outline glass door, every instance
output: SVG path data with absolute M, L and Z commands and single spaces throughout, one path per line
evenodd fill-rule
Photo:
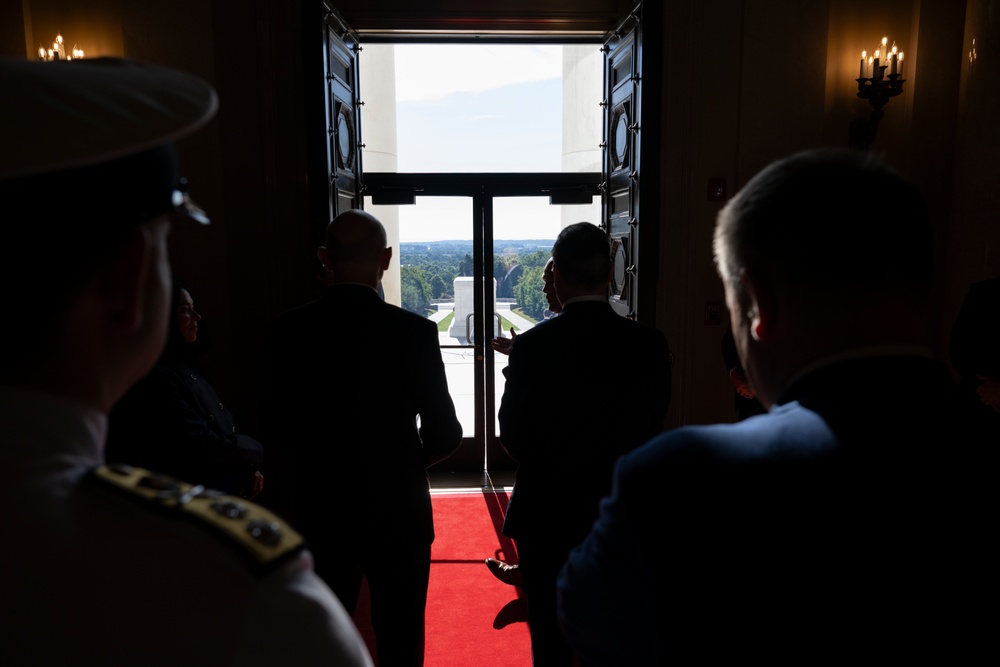
M 365 208 L 385 222 L 398 264 L 391 267 L 384 280 L 386 300 L 436 321 L 450 389 L 464 433 L 463 444 L 454 455 L 436 467 L 457 471 L 501 470 L 515 467 L 499 443 L 497 414 L 503 390 L 507 356 L 494 351 L 490 342 L 496 336 L 520 335 L 550 315 L 541 291 L 541 270 L 550 255 L 552 243 L 564 225 L 583 220 L 598 223 L 600 199 L 590 200 L 598 191 L 599 174 L 368 174 L 366 180 Z

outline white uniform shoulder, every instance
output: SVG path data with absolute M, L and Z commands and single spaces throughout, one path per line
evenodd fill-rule
M 205 526 L 231 544 L 257 573 L 264 574 L 305 547 L 304 540 L 299 534 L 271 511 L 257 504 L 198 485 L 189 484 L 168 476 L 128 465 L 103 465 L 93 469 L 93 479 L 160 510 L 193 520 Z

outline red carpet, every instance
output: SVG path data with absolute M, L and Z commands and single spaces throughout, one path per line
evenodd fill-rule
M 426 617 L 425 667 L 529 667 L 531 663 L 529 638 L 524 600 L 517 588 L 501 583 L 490 574 L 483 561 L 489 556 L 516 563 L 513 542 L 499 533 L 507 501 L 506 493 L 499 491 L 432 495 L 436 538 L 433 545 Z M 369 623 L 362 619 L 368 612 L 367 602 L 362 600 L 355 615 L 360 629 L 371 647 L 373 643 Z
M 428 598 L 425 661 L 426 667 L 526 667 L 531 664 L 525 605 L 519 589 L 499 582 L 486 568 L 484 561 L 490 556 L 516 563 L 513 542 L 499 533 L 508 496 L 501 491 L 470 494 L 437 494 L 432 497 L 436 538 L 432 548 L 432 560 Z

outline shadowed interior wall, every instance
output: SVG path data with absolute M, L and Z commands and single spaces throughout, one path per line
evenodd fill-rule
M 674 397 L 668 421 L 673 425 L 732 420 L 732 388 L 722 366 L 719 342 L 725 324 L 706 324 L 706 310 L 724 301 L 711 259 L 711 231 L 720 203 L 707 201 L 707 179 L 724 177 L 729 195 L 771 159 L 817 145 L 846 146 L 849 121 L 871 109 L 855 96 L 858 56 L 886 32 L 907 52 L 906 92 L 889 102 L 873 147 L 924 188 L 935 217 L 940 265 L 936 290 L 937 352 L 943 352 L 950 324 L 970 281 L 1000 274 L 995 250 L 999 228 L 996 211 L 998 135 L 997 4 L 995 0 L 943 3 L 930 0 L 892 0 L 875 4 L 858 0 L 772 0 L 677 0 L 665 4 L 661 38 L 664 47 L 661 132 L 663 139 L 661 241 L 657 320 L 676 354 Z M 257 375 L 262 326 L 274 315 L 315 295 L 315 241 L 319 224 L 309 200 L 309 180 L 324 177 L 307 169 L 310 143 L 326 140 L 313 108 L 322 89 L 315 64 L 322 56 L 321 6 L 317 0 L 290 3 L 180 0 L 169 4 L 147 0 L 28 0 L 0 5 L 0 18 L 13 20 L 0 29 L 0 53 L 29 58 L 58 31 L 92 55 L 124 55 L 187 69 L 217 85 L 220 113 L 210 125 L 180 143 L 182 164 L 194 197 L 214 218 L 210 228 L 176 227 L 170 240 L 175 270 L 191 282 L 215 343 L 209 361 L 218 387 L 247 428 L 253 429 L 258 394 Z M 470 3 L 338 0 L 333 4 L 356 29 L 399 16 L 411 23 L 453 18 Z M 553 20 L 578 10 L 593 25 L 631 3 L 537 1 L 492 8 L 506 22 L 518 13 Z M 974 63 L 967 59 L 973 37 L 979 54 Z

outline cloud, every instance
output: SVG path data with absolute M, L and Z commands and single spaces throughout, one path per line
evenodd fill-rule
M 400 44 L 395 46 L 396 90 L 397 102 L 437 101 L 451 94 L 465 92 L 482 92 L 517 83 L 555 79 L 562 77 L 562 47 L 557 45 L 484 45 Z

